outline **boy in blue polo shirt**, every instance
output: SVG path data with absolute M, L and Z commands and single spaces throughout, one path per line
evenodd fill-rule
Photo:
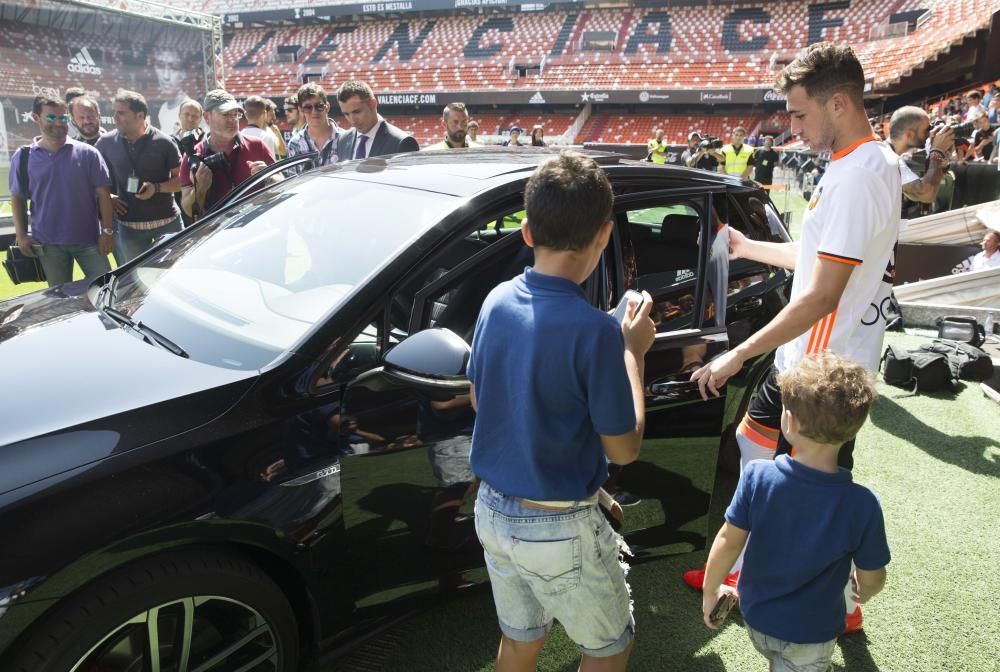
M 475 509 L 476 529 L 484 550 L 502 635 L 496 663 L 497 671 L 533 670 L 553 620 L 557 618 L 584 655 L 581 669 L 624 670 L 632 645 L 634 624 L 619 539 L 598 508 L 598 492 L 608 476 L 608 461 L 623 465 L 637 459 L 644 426 L 643 359 L 655 337 L 648 294 L 639 310 L 632 304 L 623 325 L 589 303 L 579 285 L 592 274 L 611 235 L 613 194 L 606 176 L 594 160 L 572 151 L 541 164 L 527 184 L 522 235 L 535 254 L 534 267 L 495 288 L 485 301 L 476 326 L 468 370 L 476 416 L 470 457 L 472 469 L 481 482 Z
M 772 672 L 829 671 L 836 638 L 844 629 L 846 606 L 844 585 L 853 584 L 851 599 L 863 604 L 883 588 L 890 556 L 879 501 L 869 489 L 852 482 L 851 472 L 838 466 L 839 447 L 856 436 L 877 393 L 865 368 L 828 351 L 805 357 L 797 366 L 778 375 L 783 409 L 780 428 L 794 448 L 792 454 L 748 463 L 708 558 L 704 584 L 703 617 L 707 626 L 716 630 L 720 624 L 709 619 L 714 605 L 725 593 L 736 593 L 732 587 L 721 585 L 745 544 L 746 553 L 738 584 L 740 608 L 754 647 L 769 660 Z

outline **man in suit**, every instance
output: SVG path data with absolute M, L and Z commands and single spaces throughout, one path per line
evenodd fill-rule
M 411 135 L 387 122 L 377 111 L 378 102 L 368 84 L 355 80 L 349 80 L 339 87 L 337 97 L 341 111 L 352 128 L 338 137 L 337 154 L 341 160 L 361 159 L 404 152 L 419 151 L 419 145 Z

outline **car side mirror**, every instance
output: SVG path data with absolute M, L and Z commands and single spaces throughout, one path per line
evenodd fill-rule
M 374 391 L 405 390 L 432 400 L 447 400 L 469 392 L 470 383 L 465 374 L 471 350 L 469 345 L 460 337 L 450 330 L 441 328 L 431 328 L 419 332 L 409 337 L 390 351 L 385 357 L 382 366 L 370 370 L 360 375 L 351 382 L 350 386 L 360 386 Z

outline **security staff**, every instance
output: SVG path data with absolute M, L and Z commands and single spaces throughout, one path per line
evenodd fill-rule
M 755 163 L 753 148 L 744 144 L 746 133 L 744 127 L 737 127 L 733 130 L 732 141 L 721 149 L 725 159 L 721 166 L 720 170 L 726 174 L 746 179 L 750 176 L 752 167 Z
M 664 133 L 662 128 L 655 129 L 655 137 L 651 139 L 647 143 L 648 153 L 648 157 L 651 162 L 659 164 L 666 164 L 666 154 L 667 146 L 664 140 Z

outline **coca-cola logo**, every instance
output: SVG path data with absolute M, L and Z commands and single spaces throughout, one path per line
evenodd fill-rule
M 763 95 L 763 102 L 785 102 L 787 98 L 786 94 L 774 91 L 775 90 L 766 90 Z

